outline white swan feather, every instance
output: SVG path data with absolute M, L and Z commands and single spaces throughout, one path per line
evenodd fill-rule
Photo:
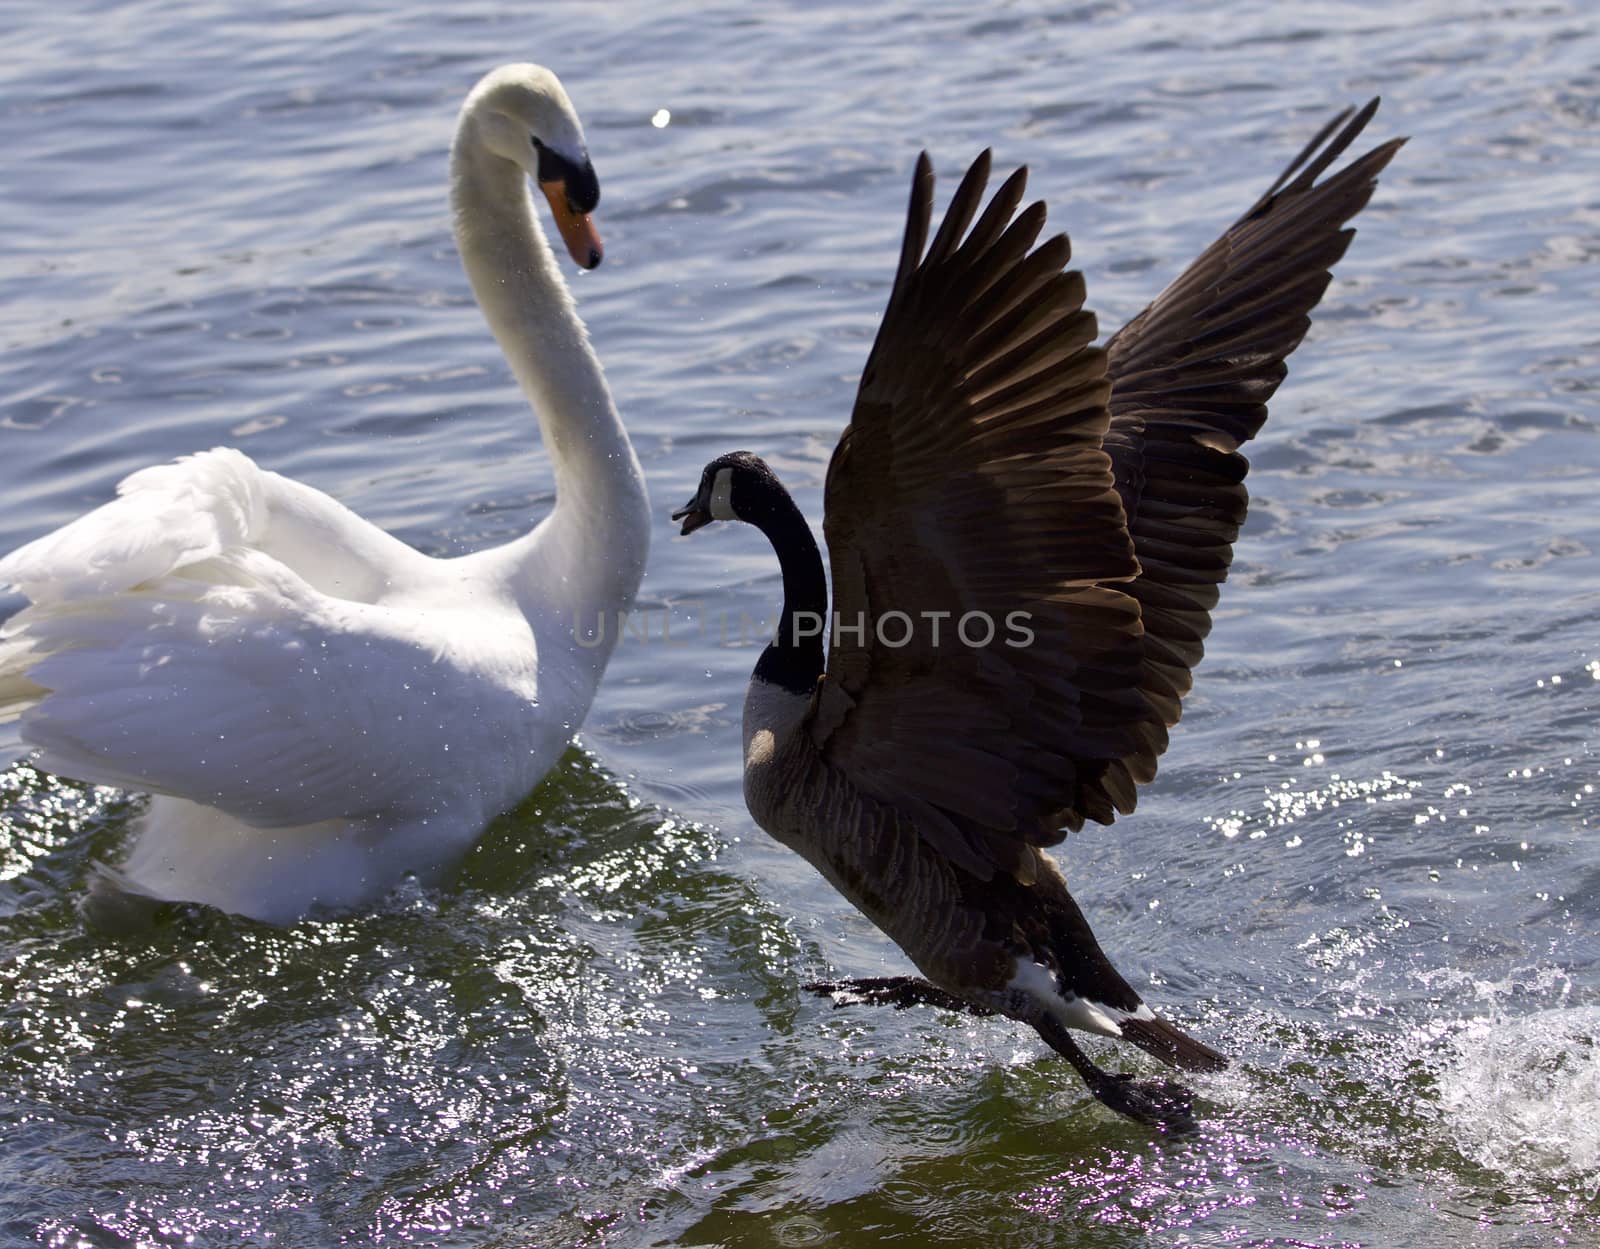
M 199 901 L 275 923 L 377 899 L 408 872 L 427 873 L 459 854 L 493 817 L 522 798 L 558 758 L 587 712 L 611 645 L 582 636 L 582 623 L 628 606 L 640 580 L 649 535 L 642 474 L 530 202 L 527 177 L 539 179 L 581 264 L 598 263 L 599 248 L 572 180 L 594 182 L 575 112 L 549 70 L 508 65 L 484 78 L 464 104 L 451 163 L 457 242 L 480 305 L 535 409 L 557 468 L 558 504 L 533 533 L 505 546 L 453 559 L 428 558 L 318 490 L 261 468 L 237 450 L 218 448 L 129 475 L 114 500 L 0 559 L 0 578 L 31 601 L 0 628 L 0 722 L 13 720 L 40 766 L 70 777 L 154 794 L 125 863 L 99 874 L 94 886 L 159 899 Z

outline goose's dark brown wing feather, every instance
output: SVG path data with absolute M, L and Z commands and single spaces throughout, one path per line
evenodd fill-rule
M 1010 176 L 979 214 L 989 169 L 987 152 L 967 173 L 924 257 L 933 188 L 926 156 L 918 164 L 900 268 L 849 422 L 829 466 L 825 517 L 838 628 L 805 727 L 823 766 L 844 770 L 857 788 L 900 809 L 949 858 L 986 880 L 997 867 L 1031 879 L 1031 846 L 1060 839 L 1053 813 L 1063 808 L 1098 810 L 1095 783 L 1107 763 L 1139 750 L 1147 713 L 1137 683 L 1142 655 L 1137 604 L 1114 584 L 1138 572 L 1103 441 L 1108 425 L 1106 367 L 1078 273 L 1062 272 L 1070 247 L 1061 235 L 1033 246 L 1045 220 L 1042 203 L 1019 211 L 1026 171 Z
M 1142 575 L 1125 588 L 1139 603 L 1145 632 L 1139 681 L 1152 715 L 1139 749 L 1117 761 L 1102 777 L 1103 794 L 1121 812 L 1133 810 L 1135 785 L 1150 780 L 1191 681 L 1246 510 L 1246 461 L 1235 448 L 1258 433 L 1267 415 L 1266 403 L 1286 375 L 1285 359 L 1301 341 L 1335 264 L 1355 233 L 1347 224 L 1369 200 L 1381 172 L 1405 140 L 1394 139 L 1369 151 L 1323 182 L 1316 182 L 1370 121 L 1379 103 L 1375 98 L 1357 113 L 1347 110 L 1330 121 L 1259 200 L 1150 305 L 1108 342 L 1111 424 L 1105 440 Z M 1097 812 L 1068 809 L 1062 815 L 1072 828 Z
M 1023 170 L 1006 181 L 979 215 L 989 167 L 987 153 L 968 172 L 926 254 L 933 179 L 925 157 L 919 162 L 899 270 L 851 418 L 828 470 L 825 518 L 837 619 L 827 666 L 804 725 L 822 766 L 844 771 L 859 790 L 900 808 L 955 864 L 987 880 L 997 868 L 1030 880 L 1034 846 L 1053 843 L 1088 819 L 1106 823 L 1134 807 L 1136 785 L 1151 778 L 1198 662 L 1246 505 L 1240 444 L 1260 430 L 1270 398 L 1353 231 L 1347 227 L 1402 141 L 1385 143 L 1318 183 L 1372 117 L 1376 104 L 1335 118 L 1245 215 L 1100 353 L 1078 273 L 1061 273 L 1070 249 L 1060 235 L 1035 247 L 1044 206 L 1021 210 Z M 967 647 L 951 628 L 969 611 L 997 624 L 995 640 Z M 893 611 L 914 624 L 907 637 L 877 627 Z M 1030 642 L 1018 647 L 1004 625 L 1017 612 Z

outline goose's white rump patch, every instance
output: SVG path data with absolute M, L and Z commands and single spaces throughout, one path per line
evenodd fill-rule
M 1018 960 L 1017 968 L 1007 987 L 1039 1001 L 1051 1015 L 1064 1025 L 1078 1030 L 1115 1038 L 1122 1037 L 1121 1021 L 1127 1019 L 1150 1020 L 1156 1017 L 1147 1005 L 1141 1003 L 1135 1011 L 1130 1012 L 1083 997 L 1060 991 L 1054 974 L 1039 962 Z

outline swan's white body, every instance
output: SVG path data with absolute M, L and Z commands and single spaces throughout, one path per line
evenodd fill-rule
M 579 122 L 553 74 L 534 66 L 507 66 L 485 77 L 464 104 L 451 159 L 456 241 L 479 304 L 533 407 L 556 467 L 558 503 L 534 532 L 505 546 L 453 559 L 427 558 L 317 490 L 260 468 L 239 452 L 221 448 L 129 476 L 114 501 L 0 560 L 0 578 L 32 601 L 0 630 L 0 722 L 14 720 L 41 766 L 71 777 L 155 794 L 125 864 L 110 876 L 129 893 L 202 902 L 271 922 L 289 922 L 315 907 L 348 907 L 378 899 L 409 872 L 427 874 L 467 848 L 492 816 L 516 804 L 557 760 L 587 713 L 616 635 L 590 637 L 601 617 L 629 606 L 642 574 L 650 525 L 642 473 L 531 203 L 526 180 L 538 165 L 529 134 L 574 166 L 587 163 Z

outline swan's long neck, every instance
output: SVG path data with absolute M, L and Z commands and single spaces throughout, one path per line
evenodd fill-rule
M 642 471 L 613 402 L 600 365 L 553 254 L 537 222 L 524 171 L 481 145 L 471 113 L 463 117 L 452 152 L 452 205 L 457 246 L 477 302 L 537 417 L 556 470 L 557 504 L 545 524 L 510 549 L 539 575 L 539 593 L 566 594 L 574 614 L 625 608 L 630 604 L 642 573 L 648 541 L 649 515 Z
M 742 517 L 766 534 L 779 558 L 783 579 L 784 601 L 777 632 L 757 662 L 753 677 L 796 694 L 809 695 L 824 671 L 828 597 L 826 581 L 820 551 L 802 514 L 786 490 L 775 484 L 754 513 Z

